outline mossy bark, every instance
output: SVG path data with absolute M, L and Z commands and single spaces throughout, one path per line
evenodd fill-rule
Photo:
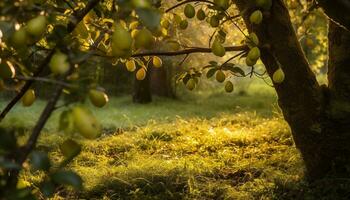
M 254 31 L 258 36 L 260 40 L 261 58 L 270 77 L 280 66 L 287 76 L 282 84 L 274 84 L 279 100 L 279 105 L 287 122 L 289 123 L 296 146 L 300 151 L 304 160 L 306 170 L 306 174 L 310 181 L 322 178 L 333 172 L 344 177 L 343 169 L 348 164 L 350 140 L 347 135 L 348 125 L 339 126 L 339 123 L 344 124 L 350 124 L 350 118 L 343 118 L 341 123 L 328 114 L 333 101 L 331 97 L 345 94 L 349 92 L 349 85 L 345 86 L 341 83 L 349 82 L 350 74 L 349 65 L 346 69 L 346 60 L 348 61 L 350 55 L 344 55 L 349 51 L 345 44 L 337 45 L 330 43 L 330 76 L 332 80 L 329 87 L 325 86 L 321 86 L 317 83 L 315 75 L 311 70 L 294 31 L 287 8 L 282 0 L 274 0 L 270 10 L 264 12 L 264 18 L 263 23 L 257 26 L 252 26 L 249 22 L 249 14 L 258 9 L 254 6 L 253 1 L 239 0 L 235 0 L 236 5 L 244 14 L 244 19 L 247 26 L 250 31 Z M 342 105 L 337 107 L 340 113 L 347 112 L 347 107 Z M 331 53 L 335 51 L 340 51 L 343 58 L 339 58 L 337 53 Z M 338 37 L 332 37 L 333 33 L 331 29 L 330 34 L 330 39 L 338 39 Z M 338 31 L 345 35 L 345 31 Z M 339 72 L 334 74 L 331 70 Z M 341 102 L 345 103 L 343 96 Z M 337 70 L 338 67 L 343 68 Z

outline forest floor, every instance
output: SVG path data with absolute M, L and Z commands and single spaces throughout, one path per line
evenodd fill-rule
M 276 98 L 272 91 L 256 89 L 245 94 L 199 94 L 180 100 L 157 98 L 149 105 L 135 105 L 130 102 L 130 97 L 113 97 L 105 109 L 92 110 L 104 126 L 104 133 L 100 139 L 93 141 L 77 138 L 83 145 L 83 152 L 67 167 L 81 174 L 84 181 L 84 190 L 77 193 L 68 189 L 60 191 L 53 199 L 118 199 L 163 200 L 196 199 L 200 200 L 241 199 L 318 199 L 335 191 L 330 187 L 320 190 L 313 186 L 307 185 L 303 180 L 303 167 L 300 156 L 294 145 L 288 126 L 282 117 L 276 103 Z M 50 157 L 57 163 L 64 158 L 57 147 L 67 136 L 57 131 L 58 111 L 45 128 L 37 146 L 50 152 Z M 30 109 L 17 106 L 2 125 L 24 127 L 25 131 L 34 125 L 36 119 L 45 102 L 38 101 Z M 41 179 L 41 174 L 34 174 L 26 170 L 21 177 L 24 182 L 38 183 Z

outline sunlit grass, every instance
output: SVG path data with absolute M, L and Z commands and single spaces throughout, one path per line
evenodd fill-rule
M 156 97 L 150 105 L 132 105 L 130 97 L 114 97 L 105 109 L 97 109 L 91 108 L 104 126 L 104 134 L 97 140 L 93 141 L 76 138 L 83 146 L 83 151 L 68 167 L 79 173 L 84 181 L 84 191 L 61 190 L 53 199 L 138 199 L 142 200 L 153 199 L 165 200 L 170 199 L 204 199 L 301 199 L 315 196 L 311 189 L 306 187 L 303 178 L 303 165 L 299 154 L 294 145 L 288 126 L 282 117 L 276 105 L 276 98 L 272 92 L 263 85 L 252 85 L 246 94 L 238 91 L 232 94 L 198 92 L 182 99 L 174 100 Z M 63 159 L 58 147 L 68 136 L 57 132 L 58 111 L 51 119 L 37 145 L 39 149 L 50 152 L 51 159 L 56 163 Z M 2 125 L 7 126 L 24 126 L 29 132 L 45 103 L 39 101 L 30 109 L 17 106 Z M 36 185 L 42 178 L 41 174 L 34 174 L 26 170 L 21 178 Z

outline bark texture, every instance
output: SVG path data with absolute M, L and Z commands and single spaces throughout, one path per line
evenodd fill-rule
M 144 104 L 152 102 L 152 97 L 150 85 L 150 74 L 152 74 L 148 72 L 146 73 L 146 77 L 145 79 L 140 81 L 135 78 L 134 85 L 133 98 L 133 102 L 136 103 Z
M 341 96 L 342 99 L 348 101 L 350 71 L 346 66 L 349 61 L 348 49 L 345 29 L 330 32 L 330 39 L 335 34 L 342 34 L 341 41 L 341 45 L 331 42 L 330 47 L 330 65 L 332 65 L 330 72 L 330 88 L 318 85 L 315 75 L 311 70 L 294 31 L 287 8 L 282 0 L 274 0 L 270 10 L 264 12 L 264 18 L 263 23 L 257 26 L 252 26 L 249 22 L 249 16 L 256 8 L 252 1 L 240 0 L 234 1 L 238 7 L 244 14 L 244 19 L 247 26 L 250 31 L 254 31 L 258 36 L 260 40 L 261 58 L 271 78 L 276 68 L 281 67 L 286 75 L 284 83 L 274 85 L 279 98 L 279 105 L 287 122 L 289 123 L 296 146 L 300 151 L 305 163 L 307 177 L 311 180 L 322 178 L 332 172 L 340 173 L 339 166 L 346 166 L 344 162 L 348 161 L 348 153 L 347 146 L 350 146 L 348 135 L 337 129 L 339 126 L 338 122 L 334 123 L 337 119 L 329 116 L 329 110 L 334 106 L 329 106 L 332 101 L 330 96 Z M 350 124 L 349 118 L 343 118 L 343 124 Z M 342 105 L 337 113 L 343 113 L 346 109 Z M 349 125 L 344 125 L 340 129 L 347 132 Z M 338 40 L 340 36 L 335 36 L 334 39 Z M 342 151 L 346 152 L 347 155 L 343 155 Z M 342 159 L 342 163 L 337 161 Z M 343 55 L 341 58 L 338 53 Z M 343 85 L 347 82 L 347 86 Z
M 164 67 L 166 66 L 159 68 L 155 68 L 153 67 L 151 71 L 151 90 L 152 94 L 163 97 L 175 98 L 175 96 L 172 88 L 171 77 L 172 75 L 170 71 L 172 66 L 170 66 Z

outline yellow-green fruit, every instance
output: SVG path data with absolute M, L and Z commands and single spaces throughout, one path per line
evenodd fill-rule
M 185 29 L 187 29 L 188 25 L 188 21 L 186 20 L 182 20 L 179 25 L 180 28 L 184 30 Z
M 135 71 L 136 67 L 135 61 L 133 60 L 128 60 L 125 65 L 126 65 L 127 70 L 131 72 Z
M 314 41 L 310 38 L 306 38 L 305 41 L 305 45 L 310 48 L 312 48 L 314 45 Z
M 230 3 L 229 0 L 214 0 L 215 5 L 224 10 L 227 10 L 228 9 L 230 4 L 228 3 Z
M 212 47 L 211 48 L 212 51 L 214 55 L 221 57 L 223 57 L 224 56 L 226 51 L 225 49 L 219 41 L 215 40 L 213 43 Z
M 218 17 L 216 16 L 212 16 L 210 19 L 210 25 L 213 27 L 218 27 L 220 22 L 219 21 Z
M 162 27 L 167 29 L 168 27 L 169 29 L 170 23 L 168 20 L 164 19 L 162 20 L 161 21 L 161 25 Z
M 219 70 L 216 72 L 216 80 L 221 83 L 225 81 L 226 77 L 223 71 Z
M 196 86 L 196 81 L 192 78 L 188 80 L 186 84 L 186 87 L 187 89 L 192 91 Z
M 56 52 L 52 57 L 49 63 L 49 66 L 52 72 L 57 75 L 61 75 L 66 73 L 70 68 L 70 65 L 68 61 L 68 57 L 67 55 L 60 52 Z
M 131 49 L 132 45 L 132 39 L 131 35 L 122 25 L 118 24 L 117 24 L 115 28 L 114 32 L 112 36 L 112 43 L 111 48 L 112 46 L 112 53 L 114 56 L 123 57 L 128 54 L 128 53 Z
M 70 159 L 76 157 L 81 151 L 81 145 L 80 145 L 75 141 L 70 139 L 66 139 L 59 147 L 61 152 L 66 158 Z
M 14 33 L 11 39 L 12 44 L 16 47 L 21 47 L 25 46 L 28 40 L 28 36 L 26 31 L 22 28 L 18 30 L 14 32 Z
M 275 83 L 279 83 L 278 84 L 283 82 L 285 78 L 285 75 L 282 69 L 280 68 L 274 72 L 273 76 L 273 80 Z
M 173 51 L 176 51 L 180 49 L 181 47 L 179 43 L 175 41 L 168 41 L 167 44 L 167 48 Z
M 191 4 L 187 4 L 184 9 L 184 13 L 187 18 L 193 18 L 195 15 L 196 14 L 195 9 Z
M 12 63 L 8 61 L 2 60 L 0 64 L 0 78 L 5 79 L 10 79 L 15 77 L 16 73 L 15 69 L 12 64 Z
M 142 29 L 136 34 L 135 39 L 135 46 L 138 48 L 144 48 L 148 49 L 152 47 L 154 42 L 154 39 L 152 33 L 147 29 Z
M 257 60 L 252 60 L 247 57 L 246 60 L 246 65 L 249 66 L 254 66 L 256 64 Z
M 139 80 L 144 80 L 146 77 L 146 70 L 144 68 L 140 68 L 137 72 L 136 75 L 136 79 Z
M 101 129 L 100 125 L 94 116 L 87 110 L 81 107 L 76 107 L 72 110 L 74 121 L 74 123 L 77 130 L 82 136 L 88 139 L 93 139 L 98 138 L 101 134 Z
M 260 51 L 258 47 L 253 47 L 248 53 L 247 58 L 253 61 L 255 61 L 259 59 L 260 57 Z
M 261 23 L 263 19 L 263 15 L 261 11 L 259 10 L 257 10 L 253 12 L 250 16 L 250 18 L 249 18 L 251 23 L 254 24 L 259 24 Z
M 228 94 L 229 93 L 233 92 L 234 88 L 233 83 L 231 81 L 227 81 L 225 85 L 225 90 Z
M 26 28 L 27 33 L 33 36 L 38 37 L 40 36 L 46 31 L 47 21 L 45 16 L 39 16 L 33 19 L 32 19 L 27 23 Z
M 149 8 L 151 6 L 149 1 L 147 0 L 133 0 L 131 1 L 134 7 L 135 6 L 137 8 Z
M 24 107 L 28 107 L 32 105 L 34 102 L 36 98 L 35 95 L 35 91 L 33 89 L 29 89 L 29 91 L 28 89 L 24 95 L 23 94 L 22 100 L 22 104 Z
M 257 35 L 253 32 L 252 31 L 246 39 L 246 43 L 248 46 L 248 47 L 252 48 L 259 45 L 259 39 Z
M 199 9 L 197 12 L 196 16 L 198 20 L 202 20 L 201 21 L 205 19 L 206 17 L 206 15 L 204 11 L 202 10 L 204 9 Z
M 95 89 L 91 89 L 89 92 L 89 98 L 92 104 L 95 106 L 100 108 L 106 105 L 109 100 L 108 95 L 103 92 Z
M 256 6 L 257 6 L 266 10 L 269 10 L 271 8 L 272 4 L 272 0 L 256 0 Z
M 162 65 L 163 64 L 161 58 L 160 58 L 156 56 L 154 56 L 152 62 L 153 62 L 153 66 L 157 68 L 160 68 Z

